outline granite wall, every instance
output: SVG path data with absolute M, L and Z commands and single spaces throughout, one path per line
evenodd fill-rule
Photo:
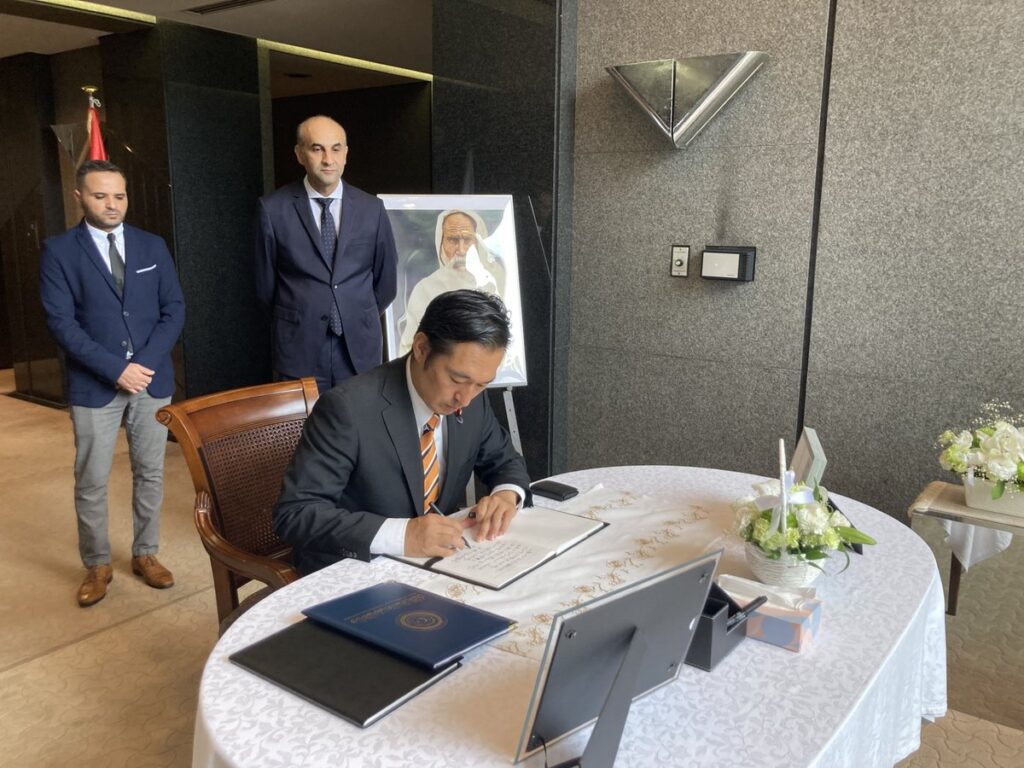
M 1015 298 L 1024 267 L 1013 239 L 1022 229 L 1020 132 L 1024 108 L 1024 76 L 1014 62 L 1014 45 L 1024 37 L 1024 7 L 1010 2 L 970 3 L 945 0 L 892 7 L 880 2 L 786 0 L 770 4 L 656 1 L 626 9 L 610 0 L 594 0 L 579 7 L 569 434 L 569 463 L 572 468 L 612 464 L 673 463 L 770 474 L 778 437 L 792 446 L 800 423 L 817 428 L 829 455 L 826 485 L 899 515 L 927 481 L 944 476 L 935 460 L 934 439 L 943 428 L 963 423 L 993 396 L 1024 405 L 1019 344 L 1023 329 Z M 767 51 L 769 62 L 688 148 L 675 151 L 603 70 L 605 65 L 744 50 Z M 758 249 L 756 281 L 734 285 L 700 280 L 694 256 L 688 279 L 668 276 L 671 244 L 690 244 L 692 254 L 711 244 L 754 245 Z

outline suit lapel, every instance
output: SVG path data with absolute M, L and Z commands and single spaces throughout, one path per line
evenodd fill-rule
M 343 187 L 340 216 L 339 235 L 335 253 L 332 257 L 332 261 L 330 265 L 332 272 L 332 279 L 336 278 L 338 267 L 346 246 L 351 239 L 353 224 L 356 220 L 356 216 L 353 212 L 352 206 L 356 203 L 353 195 L 345 192 L 346 187 Z M 345 184 L 342 180 L 338 184 Z
M 468 431 L 465 423 L 460 424 L 453 414 L 445 417 L 444 423 L 447 431 L 444 444 L 445 464 L 445 481 L 442 488 L 439 506 L 443 509 L 449 509 L 453 507 L 457 497 L 463 493 L 464 488 L 455 487 L 455 483 L 449 482 L 456 473 L 453 469 L 466 465 L 470 448 Z
M 413 509 L 419 514 L 422 510 L 423 494 L 423 471 L 418 442 L 415 435 L 415 418 L 405 378 L 405 357 L 387 365 L 388 371 L 382 387 L 382 396 L 388 404 L 383 411 L 384 422 L 402 468 Z
M 142 263 L 139 257 L 141 245 L 136 236 L 135 231 L 126 225 L 123 230 L 125 247 L 124 248 L 125 252 L 122 256 L 125 266 L 123 295 L 126 299 L 130 294 L 130 285 L 132 288 L 135 284 L 136 269 Z
M 96 245 L 83 221 L 78 227 L 76 232 L 76 236 L 81 247 L 86 254 L 89 260 L 97 270 L 108 285 L 116 297 L 117 295 L 117 290 L 111 273 L 98 251 Z
M 313 218 L 310 201 L 303 182 L 298 182 L 293 201 L 296 212 L 322 260 L 329 270 L 333 269 L 330 257 L 325 256 L 319 229 Z

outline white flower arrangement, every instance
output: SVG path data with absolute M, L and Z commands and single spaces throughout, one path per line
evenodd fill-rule
M 772 527 L 773 515 L 777 509 L 782 495 L 780 481 L 772 479 L 752 485 L 755 493 L 736 500 L 732 505 L 736 515 L 735 530 L 740 537 L 758 547 L 768 559 L 777 560 L 786 554 L 820 568 L 816 562 L 828 557 L 831 551 L 841 550 L 850 559 L 846 551 L 853 544 L 876 544 L 873 538 L 853 527 L 842 513 L 829 507 L 827 491 L 823 486 L 808 487 L 805 483 L 795 483 L 787 493 L 787 512 L 785 525 Z
M 1024 434 L 1021 430 L 1024 415 L 1007 415 L 1011 407 L 1005 401 L 983 405 L 984 416 L 980 417 L 972 429 L 956 431 L 946 430 L 939 437 L 939 444 L 943 449 L 939 455 L 939 463 L 944 469 L 960 475 L 965 484 L 972 483 L 975 478 L 984 479 L 993 483 L 992 499 L 999 499 L 1005 492 L 1016 493 L 1024 491 Z

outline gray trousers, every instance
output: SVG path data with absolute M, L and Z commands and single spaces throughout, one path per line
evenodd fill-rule
M 78 521 L 79 549 L 83 564 L 87 567 L 111 562 L 107 520 L 108 516 L 107 487 L 119 430 L 123 422 L 127 436 L 133 477 L 132 501 L 134 538 L 132 548 L 133 557 L 158 552 L 160 514 L 163 492 L 163 469 L 168 430 L 154 418 L 157 410 L 170 402 L 170 398 L 154 398 L 144 391 L 133 395 L 119 389 L 113 400 L 105 406 L 97 408 L 71 406 L 76 451 L 75 468 L 75 507 Z

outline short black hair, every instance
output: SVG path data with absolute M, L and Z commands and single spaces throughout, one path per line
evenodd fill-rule
M 425 334 L 430 344 L 428 359 L 436 354 L 449 355 L 455 344 L 469 342 L 478 343 L 489 349 L 507 349 L 511 338 L 509 313 L 501 299 L 496 295 L 476 290 L 456 290 L 440 294 L 431 301 L 424 312 L 418 331 Z
M 112 162 L 100 160 L 87 160 L 80 165 L 76 173 L 76 188 L 81 189 L 84 178 L 90 173 L 97 172 L 112 172 L 120 174 L 127 182 L 127 178 L 123 170 Z

